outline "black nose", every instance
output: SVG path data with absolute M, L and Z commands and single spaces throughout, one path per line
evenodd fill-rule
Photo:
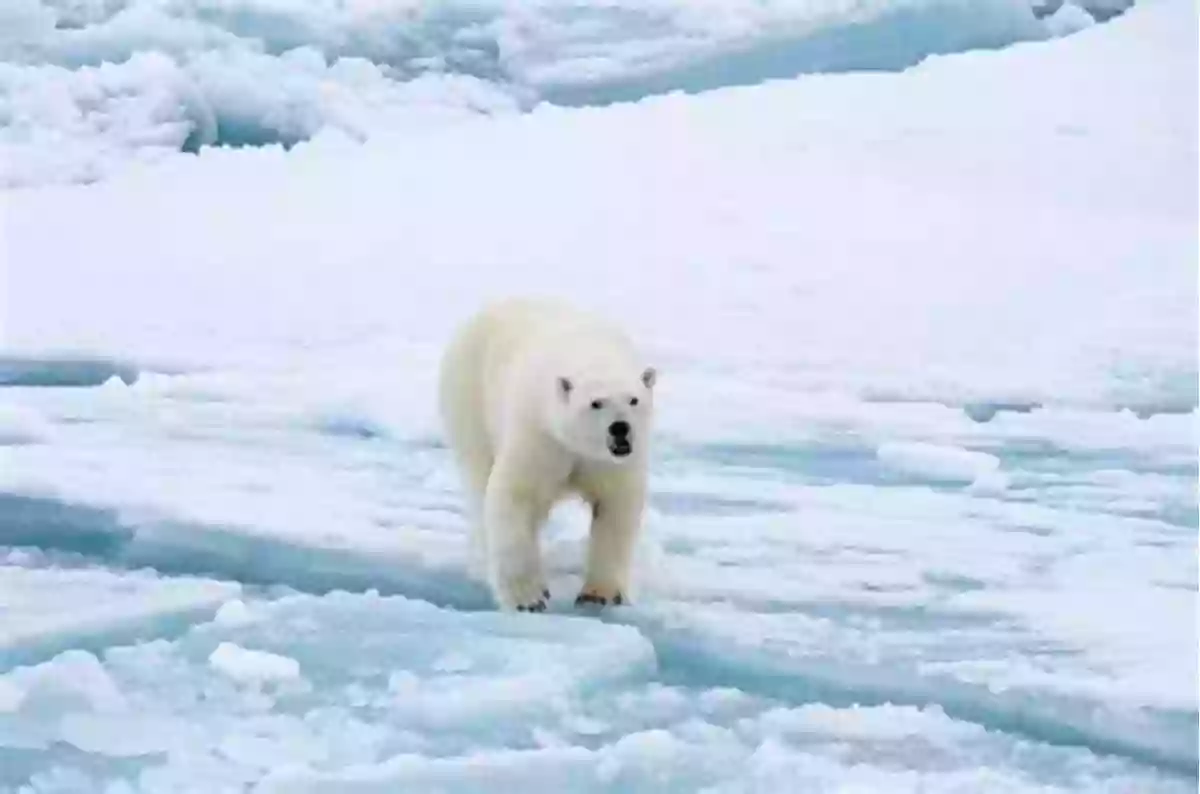
M 629 434 L 630 430 L 630 426 L 628 422 L 621 420 L 612 423 L 608 428 L 610 435 L 617 439 L 626 438 Z

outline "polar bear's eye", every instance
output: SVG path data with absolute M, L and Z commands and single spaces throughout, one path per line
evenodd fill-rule
M 629 400 L 629 404 L 632 406 L 637 406 L 640 400 L 636 397 L 631 397 Z
M 597 399 L 592 401 L 590 405 L 593 410 L 600 410 L 603 406 L 603 400 Z

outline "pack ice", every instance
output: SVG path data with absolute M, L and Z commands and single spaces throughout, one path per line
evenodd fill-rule
M 0 793 L 613 792 L 1187 792 L 1197 788 L 1197 51 L 1193 6 L 1185 0 L 1145 0 L 1102 24 L 1071 2 L 1034 15 L 1027 1 L 820 3 L 268 3 L 21 0 L 0 13 L 0 291 Z M 464 504 L 434 413 L 436 363 L 451 329 L 488 298 L 521 292 L 557 295 L 620 320 L 656 359 L 660 426 L 633 605 L 592 614 L 575 610 L 587 517 L 577 508 L 556 512 L 544 542 L 554 600 L 546 615 L 501 614 L 467 573 Z

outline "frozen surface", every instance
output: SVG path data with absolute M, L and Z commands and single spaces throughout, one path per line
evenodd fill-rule
M 95 181 L 128 165 L 207 145 L 294 144 L 329 130 L 361 139 L 388 131 L 442 129 L 479 115 L 504 115 L 544 100 L 567 105 L 602 104 L 680 90 L 693 92 L 814 72 L 902 69 L 931 54 L 1000 46 L 1072 32 L 1091 16 L 1076 6 L 1039 20 L 1028 0 L 869 0 L 853 3 L 800 0 L 764 3 L 751 0 L 620 0 L 609 2 L 546 0 L 359 0 L 8 0 L 0 6 L 0 186 Z
M 110 649 L 100 657 L 77 650 L 0 677 L 0 745 L 6 757 L 0 784 L 16 785 L 32 772 L 33 790 L 98 790 L 111 780 L 109 790 L 302 792 L 465 791 L 520 785 L 542 791 L 769 790 L 788 783 L 814 790 L 960 791 L 1186 791 L 1184 783 L 1117 757 L 1043 743 L 950 716 L 941 706 L 806 703 L 705 682 L 675 683 L 659 680 L 678 666 L 663 658 L 644 631 L 578 616 L 539 619 L 450 611 L 397 597 L 335 593 L 324 596 L 296 595 L 248 606 L 258 620 L 239 629 L 203 622 L 176 639 Z M 287 660 L 287 676 L 227 675 L 265 670 L 262 659 Z
M 239 592 L 237 584 L 187 578 L 161 578 L 149 572 L 129 574 L 73 565 L 64 568 L 62 559 L 51 562 L 23 549 L 0 553 L 0 666 L 6 667 L 20 662 L 42 658 L 65 648 L 109 645 L 178 630 L 199 619 L 209 619 L 223 602 Z M 7 526 L 12 516 L 7 503 L 2 517 Z
M 454 792 L 496 788 L 585 791 L 1186 792 L 1197 784 L 1196 43 L 1190 2 L 1158 0 L 1066 38 L 935 59 L 900 74 L 827 75 L 600 108 L 537 108 L 417 131 L 398 119 L 364 143 L 331 134 L 290 149 L 213 150 L 122 168 L 100 183 L 5 192 L 0 383 L 0 792 Z M 448 331 L 485 298 L 525 290 L 560 294 L 613 315 L 637 333 L 661 365 L 661 427 L 633 605 L 598 615 L 574 610 L 586 517 L 578 507 L 558 512 L 545 540 L 554 600 L 547 615 L 501 615 L 467 573 L 462 499 L 433 415 L 433 373 Z M 108 18 L 115 3 L 59 3 L 76 20 L 50 37 Z M 25 2 L 26 23 L 37 24 L 40 4 Z

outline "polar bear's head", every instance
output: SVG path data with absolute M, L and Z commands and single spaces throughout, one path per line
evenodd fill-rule
M 588 460 L 618 464 L 639 458 L 647 443 L 653 405 L 653 389 L 658 374 L 652 366 L 631 378 L 615 378 L 559 377 L 556 386 L 556 407 L 551 427 L 553 434 L 566 448 Z

